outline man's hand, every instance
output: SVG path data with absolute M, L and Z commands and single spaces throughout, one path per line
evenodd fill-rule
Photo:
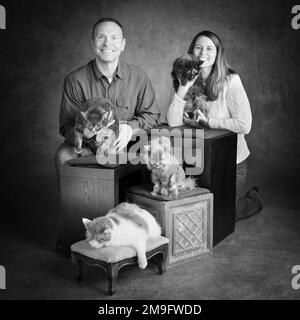
M 120 123 L 122 124 L 119 124 L 119 133 L 118 137 L 115 142 L 114 146 L 116 150 L 116 152 L 120 151 L 126 147 L 131 138 L 133 134 L 133 129 L 128 125 L 124 123 Z

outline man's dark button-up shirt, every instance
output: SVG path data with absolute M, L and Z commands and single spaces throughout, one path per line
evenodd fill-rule
M 114 75 L 111 84 L 107 79 L 99 70 L 96 64 L 96 60 L 92 60 L 86 65 L 70 73 L 65 79 L 60 114 L 60 132 L 65 138 L 68 143 L 74 144 L 74 127 L 76 115 L 86 100 L 97 97 L 102 97 L 108 99 L 116 106 L 116 110 L 119 120 L 127 121 L 130 126 L 135 129 L 140 128 L 148 129 L 157 126 L 160 112 L 152 85 L 146 73 L 136 66 L 128 64 L 121 60 L 119 62 L 118 67 Z

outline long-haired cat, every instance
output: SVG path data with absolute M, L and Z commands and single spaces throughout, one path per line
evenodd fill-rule
M 196 78 L 200 71 L 200 67 L 203 62 L 196 58 L 191 54 L 184 54 L 184 55 L 176 59 L 173 64 L 173 69 L 171 73 L 173 80 L 173 85 L 175 90 L 177 91 L 179 84 L 179 80 L 182 85 L 186 85 L 187 81 L 190 81 Z M 205 103 L 207 98 L 204 92 L 204 88 L 199 78 L 197 78 L 194 83 L 189 89 L 184 98 L 186 102 L 184 112 L 188 115 L 190 119 L 197 120 L 197 111 L 199 110 L 206 115 Z
M 184 170 L 173 153 L 170 139 L 166 137 L 162 136 L 154 139 L 149 144 L 144 147 L 144 156 L 143 156 L 149 170 L 151 170 L 151 178 L 154 186 L 151 194 L 156 195 L 161 195 L 174 198 L 178 197 L 179 193 L 186 190 L 191 190 L 196 187 L 195 180 L 190 177 L 186 178 Z
M 146 268 L 147 264 L 146 251 L 146 241 L 150 238 L 154 238 L 161 235 L 161 228 L 153 216 L 147 211 L 134 204 L 124 202 L 108 212 L 105 216 L 91 220 L 84 218 L 82 220 L 86 228 L 86 239 L 93 248 L 100 248 L 104 246 L 131 246 L 136 250 L 137 254 L 139 267 L 142 269 Z
M 112 148 L 113 143 L 118 135 L 119 125 L 118 119 L 116 115 L 115 109 L 111 102 L 101 97 L 89 99 L 83 107 L 83 111 L 78 112 L 75 122 L 75 147 L 74 149 L 77 154 L 81 154 L 83 144 L 94 152 L 95 154 L 100 147 L 100 153 L 107 154 Z

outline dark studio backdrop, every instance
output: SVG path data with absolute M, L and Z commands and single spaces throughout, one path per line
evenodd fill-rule
M 300 114 L 299 110 L 300 92 L 299 88 L 300 70 L 300 30 L 294 30 L 291 25 L 293 15 L 290 10 L 297 3 L 293 1 L 229 0 L 150 0 L 146 1 L 136 0 L 123 1 L 113 0 L 57 1 L 12 0 L 0 2 L 6 9 L 6 30 L 0 30 L 0 51 L 1 71 L 0 75 L 1 133 L 1 166 L 7 172 L 34 173 L 41 169 L 54 176 L 53 158 L 56 150 L 63 140 L 58 133 L 58 121 L 63 81 L 67 73 L 88 62 L 94 56 L 90 45 L 91 29 L 95 21 L 102 16 L 116 17 L 124 25 L 127 42 L 124 58 L 129 62 L 141 66 L 148 74 L 157 93 L 163 117 L 169 102 L 171 83 L 170 72 L 174 59 L 187 51 L 189 45 L 195 34 L 204 29 L 210 30 L 218 34 L 223 40 L 229 62 L 234 69 L 240 74 L 251 104 L 253 116 L 252 130 L 247 139 L 252 153 L 251 158 L 252 167 L 262 168 L 275 175 L 292 174 L 295 178 L 299 168 L 299 149 Z
M 187 52 L 191 41 L 198 32 L 206 29 L 215 32 L 223 41 L 229 63 L 240 75 L 250 101 L 253 117 L 252 131 L 246 137 L 251 153 L 249 171 L 250 182 L 259 186 L 265 206 L 261 214 L 238 225 L 233 237 L 217 246 L 217 253 L 203 267 L 200 278 L 196 281 L 190 277 L 192 269 L 180 269 L 171 278 L 171 284 L 167 287 L 167 279 L 160 288 L 153 282 L 153 288 L 143 293 L 145 287 L 144 276 L 137 277 L 132 283 L 124 281 L 124 300 L 141 296 L 147 298 L 172 296 L 211 299 L 233 297 L 239 299 L 245 294 L 251 299 L 291 297 L 298 300 L 299 292 L 290 287 L 291 266 L 299 264 L 299 221 L 300 151 L 299 144 L 300 122 L 300 30 L 293 29 L 291 22 L 295 15 L 291 11 L 298 1 L 246 0 L 0 0 L 0 5 L 6 8 L 6 29 L 0 29 L 0 163 L 1 167 L 0 264 L 7 270 L 7 291 L 0 290 L 5 299 L 66 299 L 103 299 L 97 284 L 90 285 L 98 275 L 79 286 L 74 285 L 69 262 L 56 257 L 54 247 L 61 229 L 61 217 L 59 207 L 59 190 L 56 180 L 54 161 L 55 152 L 63 140 L 58 131 L 63 81 L 67 74 L 94 58 L 90 43 L 92 26 L 101 16 L 114 17 L 123 24 L 127 41 L 123 59 L 144 68 L 150 78 L 158 97 L 163 121 L 169 102 L 172 82 L 170 74 L 174 59 Z M 210 278 L 203 278 L 206 269 Z

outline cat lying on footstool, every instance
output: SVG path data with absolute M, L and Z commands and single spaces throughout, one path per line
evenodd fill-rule
M 131 246 L 136 250 L 138 259 L 138 264 L 141 269 L 145 269 L 147 265 L 146 250 L 146 243 L 149 238 L 154 238 L 161 235 L 161 228 L 153 216 L 147 211 L 134 204 L 124 202 L 108 212 L 105 216 L 91 220 L 84 218 L 82 220 L 86 228 L 86 239 L 93 248 L 98 248 L 112 246 Z

